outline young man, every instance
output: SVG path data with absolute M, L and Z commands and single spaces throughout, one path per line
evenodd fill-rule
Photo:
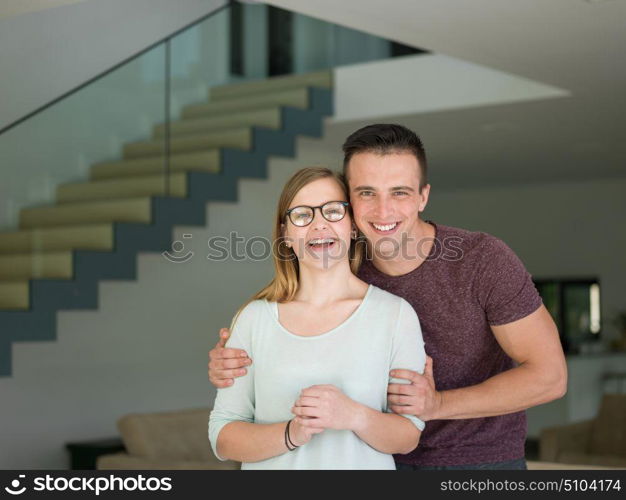
M 427 423 L 418 447 L 409 454 L 395 456 L 398 469 L 525 469 L 524 448 L 526 433 L 525 409 L 562 397 L 566 390 L 566 366 L 557 330 L 522 263 L 504 243 L 493 236 L 440 225 L 420 219 L 419 214 L 427 205 L 430 189 L 427 179 L 427 163 L 422 143 L 415 133 L 399 125 L 377 124 L 358 129 L 344 142 L 344 172 L 349 183 L 351 204 L 356 223 L 368 242 L 369 256 L 359 270 L 359 278 L 404 298 L 414 307 L 420 320 L 427 353 L 431 356 L 423 375 L 406 370 L 396 370 L 390 375 L 409 380 L 410 384 L 389 384 L 388 401 L 391 411 L 415 415 Z M 216 387 L 226 387 L 245 372 L 245 366 L 252 362 L 243 351 L 223 348 L 229 332 L 223 328 L 219 343 L 210 353 L 209 378 Z

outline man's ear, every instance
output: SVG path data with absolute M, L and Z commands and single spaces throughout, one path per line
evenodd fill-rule
M 430 189 L 430 184 L 425 184 L 427 185 L 423 186 L 420 192 L 421 200 L 418 208 L 418 212 L 423 212 L 427 205 L 429 199 Z

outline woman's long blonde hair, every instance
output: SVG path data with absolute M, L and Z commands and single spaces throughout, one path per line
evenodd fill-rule
M 347 200 L 349 200 L 349 190 L 344 176 L 325 167 L 306 167 L 295 173 L 285 184 L 278 202 L 273 231 L 272 257 L 275 271 L 275 275 L 269 284 L 252 296 L 245 304 L 240 307 L 235 315 L 231 324 L 231 332 L 241 311 L 252 301 L 265 299 L 271 302 L 287 302 L 293 299 L 297 291 L 299 283 L 299 262 L 292 248 L 285 244 L 282 225 L 286 222 L 285 214 L 296 195 L 305 186 L 317 180 L 327 178 L 334 179 L 341 188 Z M 350 267 L 352 272 L 356 274 L 363 258 L 366 243 L 360 238 L 351 241 L 349 252 Z M 348 209 L 348 213 L 353 220 L 352 210 Z

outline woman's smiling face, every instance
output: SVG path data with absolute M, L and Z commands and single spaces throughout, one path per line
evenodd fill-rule
M 352 221 L 347 208 L 345 216 L 341 220 L 333 222 L 327 220 L 322 216 L 320 208 L 315 208 L 312 223 L 302 227 L 294 225 L 288 217 L 284 218 L 283 235 L 289 243 L 297 256 L 300 265 L 309 265 L 319 269 L 326 269 L 343 259 L 347 261 L 351 240 Z M 347 201 L 346 196 L 341 186 L 332 178 L 322 178 L 309 183 L 300 190 L 289 205 L 289 209 L 300 206 L 318 207 L 332 201 Z

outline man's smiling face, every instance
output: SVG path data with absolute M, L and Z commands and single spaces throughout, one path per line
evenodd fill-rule
M 377 251 L 385 255 L 397 251 L 403 239 L 412 238 L 416 241 L 419 236 L 419 212 L 423 211 L 428 201 L 429 185 L 424 186 L 420 192 L 420 170 L 417 157 L 407 152 L 380 154 L 366 152 L 356 154 L 350 159 L 347 172 L 350 192 L 350 198 L 355 221 L 361 231 Z

